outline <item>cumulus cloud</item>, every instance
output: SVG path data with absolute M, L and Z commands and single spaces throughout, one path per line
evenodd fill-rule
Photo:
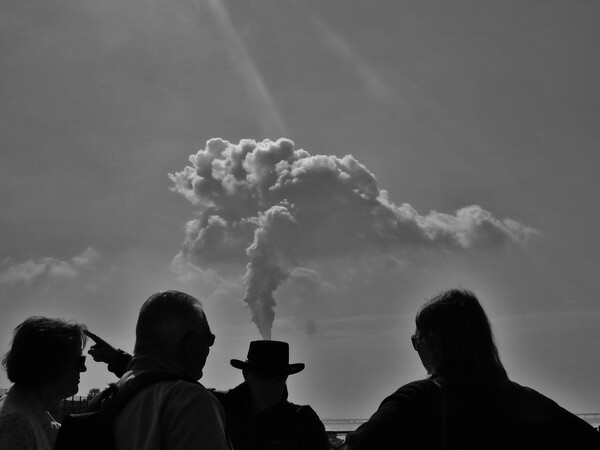
M 199 267 L 246 258 L 246 302 L 263 338 L 269 339 L 274 317 L 274 292 L 302 262 L 331 257 L 350 257 L 367 252 L 383 252 L 414 248 L 465 250 L 523 243 L 537 231 L 511 219 L 498 219 L 478 205 L 467 206 L 451 214 L 432 211 L 422 216 L 409 204 L 396 204 L 390 200 L 386 191 L 379 188 L 376 176 L 352 156 L 312 155 L 302 149 L 295 149 L 293 142 L 287 139 L 257 141 L 243 140 L 236 144 L 217 138 L 208 141 L 205 148 L 190 157 L 190 164 L 181 171 L 169 175 L 173 183 L 172 190 L 182 195 L 198 208 L 199 216 L 187 224 L 183 247 L 176 259 Z
M 73 257 L 68 260 L 62 260 L 51 257 L 45 257 L 35 260 L 31 259 L 24 262 L 10 265 L 0 274 L 0 283 L 10 285 L 21 284 L 31 284 L 38 280 L 65 280 L 77 278 L 83 272 L 89 269 L 96 263 L 99 258 L 99 253 L 96 249 L 89 247 L 80 254 Z

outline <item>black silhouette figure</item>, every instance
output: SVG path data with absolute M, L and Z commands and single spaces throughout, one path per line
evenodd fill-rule
M 553 401 L 532 389 L 510 381 L 500 360 L 488 319 L 476 296 L 471 291 L 452 289 L 434 297 L 421 308 L 416 317 L 416 332 L 410 339 L 429 375 L 427 379 L 406 384 L 385 399 L 370 419 L 347 437 L 347 450 L 393 449 L 512 449 L 561 448 L 600 449 L 600 434 L 586 422 L 562 408 Z

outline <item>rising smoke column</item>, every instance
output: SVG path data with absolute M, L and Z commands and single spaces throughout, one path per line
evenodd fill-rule
M 526 241 L 536 231 L 511 219 L 498 220 L 489 212 L 476 205 L 467 206 L 450 215 L 433 211 L 423 217 L 409 204 L 396 205 L 389 199 L 386 191 L 379 188 L 375 176 L 353 156 L 311 155 L 305 150 L 294 148 L 294 143 L 287 139 L 257 141 L 243 140 L 236 144 L 217 138 L 208 141 L 205 148 L 190 157 L 191 165 L 178 172 L 169 175 L 173 183 L 172 190 L 181 194 L 198 208 L 198 218 L 188 222 L 183 247 L 176 259 L 202 268 L 215 267 L 222 263 L 238 261 L 245 256 L 247 263 L 244 278 L 246 293 L 244 299 L 263 339 L 270 339 L 274 316 L 274 292 L 288 277 L 291 271 L 304 262 L 319 258 L 349 256 L 392 249 L 402 250 L 408 248 L 457 249 L 483 248 Z

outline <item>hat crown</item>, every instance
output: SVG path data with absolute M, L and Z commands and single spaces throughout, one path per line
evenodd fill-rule
M 289 343 L 278 341 L 264 341 L 252 341 L 250 344 L 247 356 L 247 362 L 258 369 L 259 368 L 270 369 L 287 368 L 289 364 Z

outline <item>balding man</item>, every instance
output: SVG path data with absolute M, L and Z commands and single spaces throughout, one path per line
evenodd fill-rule
M 127 371 L 118 382 L 119 391 L 124 390 L 134 382 L 135 378 L 150 372 L 159 372 L 172 379 L 151 384 L 135 395 L 125 406 L 117 416 L 114 425 L 116 450 L 126 449 L 141 450 L 168 450 L 191 449 L 229 450 L 229 444 L 225 435 L 224 414 L 221 406 L 215 397 L 198 382 L 215 337 L 211 332 L 200 302 L 190 295 L 176 291 L 166 291 L 153 294 L 141 307 L 136 328 L 136 340 L 134 354 Z

